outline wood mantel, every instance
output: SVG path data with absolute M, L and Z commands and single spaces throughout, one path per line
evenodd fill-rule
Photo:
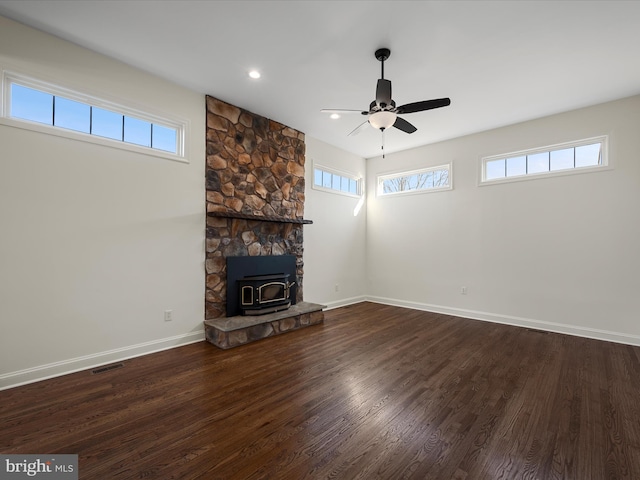
M 217 217 L 258 221 L 278 223 L 305 224 L 312 224 L 313 220 L 301 219 L 295 219 L 277 216 L 270 216 L 246 214 L 228 211 L 213 211 L 206 214 L 211 217 Z

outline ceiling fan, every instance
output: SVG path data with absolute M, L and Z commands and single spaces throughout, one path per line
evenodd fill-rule
M 451 102 L 449 98 L 434 99 L 410 103 L 396 107 L 396 103 L 392 98 L 392 93 L 391 81 L 384 78 L 384 63 L 390 56 L 390 48 L 381 48 L 375 51 L 375 58 L 381 62 L 381 78 L 377 80 L 376 99 L 369 105 L 369 111 L 336 109 L 324 109 L 320 112 L 336 114 L 345 113 L 360 113 L 368 116 L 368 119 L 348 134 L 350 136 L 357 134 L 368 124 L 383 132 L 383 143 L 382 148 L 384 151 L 384 130 L 390 127 L 394 127 L 409 134 L 413 133 L 418 129 L 413 125 L 398 115 L 413 113 L 448 106 Z

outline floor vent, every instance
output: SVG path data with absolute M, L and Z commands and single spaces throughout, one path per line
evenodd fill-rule
M 526 330 L 529 332 L 537 333 L 542 334 L 549 334 L 550 332 L 548 331 L 536 329 L 527 328 Z
M 124 367 L 124 363 L 117 363 L 119 364 L 115 364 L 109 365 L 92 370 L 92 374 L 98 374 Z

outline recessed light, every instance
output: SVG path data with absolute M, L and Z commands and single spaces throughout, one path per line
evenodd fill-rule
M 251 78 L 255 79 L 259 79 L 261 76 L 260 72 L 256 70 L 251 70 L 248 74 Z
M 340 115 L 336 113 L 332 113 L 330 116 L 331 119 L 339 119 L 340 117 Z

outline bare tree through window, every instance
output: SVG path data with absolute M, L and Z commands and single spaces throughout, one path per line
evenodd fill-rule
M 433 189 L 445 188 L 449 186 L 449 167 L 407 174 L 403 174 L 386 177 L 381 177 L 381 185 L 382 189 L 381 193 L 386 194 Z

